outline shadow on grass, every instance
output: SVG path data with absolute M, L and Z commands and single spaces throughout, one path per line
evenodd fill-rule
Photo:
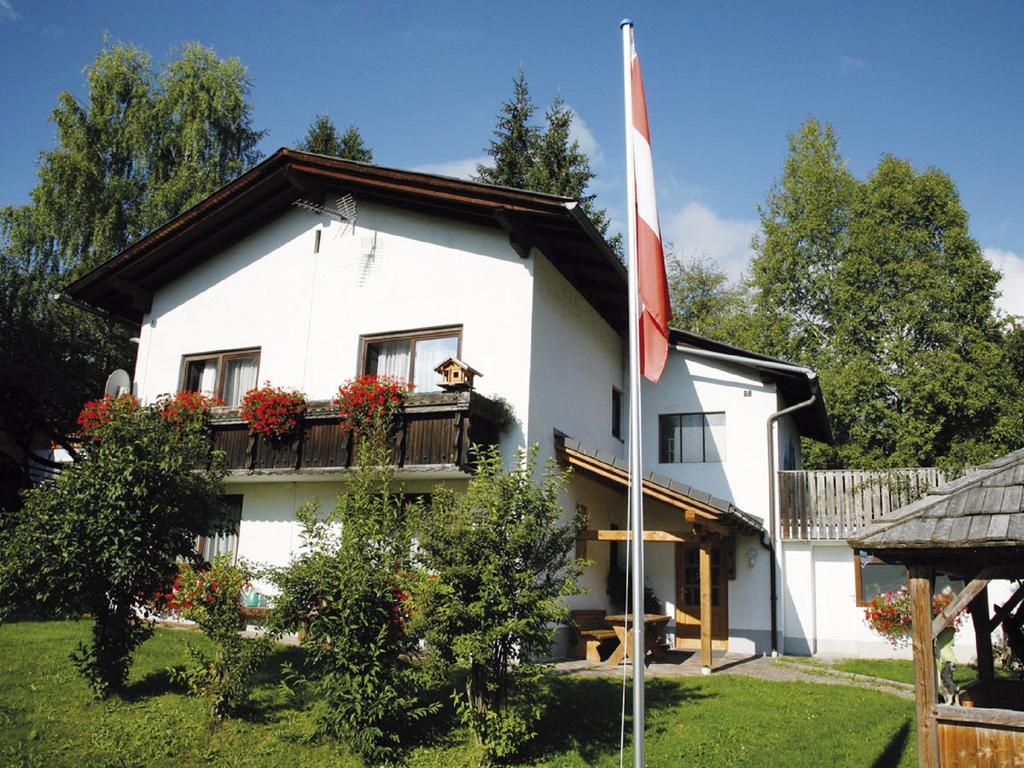
M 620 743 L 622 692 L 620 681 L 612 679 L 576 679 L 564 677 L 550 680 L 550 701 L 539 725 L 537 736 L 528 749 L 528 757 L 538 759 L 560 753 L 573 752 L 589 763 L 593 763 L 601 756 L 618 750 Z M 708 694 L 699 692 L 675 681 L 651 680 L 646 685 L 646 705 L 648 712 L 674 707 L 684 701 L 708 698 Z M 632 719 L 628 713 L 631 706 L 631 687 L 626 690 L 627 701 L 626 734 L 631 733 Z
M 909 736 L 911 725 L 910 720 L 904 722 L 901 728 L 892 737 L 886 747 L 872 765 L 872 768 L 892 768 L 899 764 L 904 752 Z
M 127 684 L 120 694 L 120 698 L 127 702 L 138 702 L 144 699 L 173 693 L 178 694 L 184 694 L 188 692 L 185 686 L 172 680 L 168 669 L 160 669 L 149 673 L 139 680 Z

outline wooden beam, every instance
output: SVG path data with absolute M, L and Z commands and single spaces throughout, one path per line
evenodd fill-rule
M 694 540 L 693 533 L 686 531 L 644 530 L 643 541 L 679 543 L 683 543 Z M 583 530 L 579 538 L 583 540 L 596 541 L 632 541 L 631 531 L 616 529 Z
M 687 522 L 700 527 L 705 531 L 727 537 L 733 535 L 733 531 L 727 527 L 696 513 L 692 510 L 687 509 L 684 513 L 684 518 Z
M 977 658 L 978 677 L 982 680 L 994 680 L 994 662 L 991 633 L 989 629 L 989 617 L 988 594 L 986 585 L 970 603 L 969 607 L 975 631 Z
M 1009 600 L 1008 600 L 1001 606 L 995 606 L 988 630 L 991 634 L 1004 620 L 1011 617 L 1014 609 L 1024 600 L 1024 584 L 1021 585 Z
M 932 639 L 934 640 L 953 620 L 980 592 L 986 588 L 989 581 L 987 568 L 979 576 L 968 583 L 945 609 L 935 617 L 931 623 Z
M 118 292 L 129 297 L 132 305 L 139 311 L 144 314 L 151 311 L 153 295 L 151 291 L 133 284 L 116 276 L 111 276 L 108 280 L 109 284 Z
M 700 630 L 701 664 L 703 674 L 710 674 L 712 667 L 712 582 L 711 553 L 709 540 L 705 536 L 700 543 L 700 558 L 699 567 L 700 589 Z
M 937 702 L 937 685 L 932 627 L 932 599 L 933 579 L 931 569 L 917 566 L 911 569 L 909 581 L 912 619 L 912 640 L 915 675 L 915 697 L 918 737 L 919 768 L 938 768 L 938 749 L 937 728 L 933 713 L 933 709 Z

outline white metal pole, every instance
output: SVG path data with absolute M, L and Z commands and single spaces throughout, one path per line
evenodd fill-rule
M 623 46 L 627 184 L 629 328 L 629 458 L 630 470 L 629 503 L 632 514 L 631 548 L 632 570 L 632 631 L 634 768 L 644 768 L 644 733 L 645 711 L 644 684 L 645 633 L 644 618 L 644 557 L 642 491 L 641 412 L 639 356 L 639 322 L 636 231 L 636 197 L 634 159 L 632 93 L 633 23 L 627 19 L 621 23 Z

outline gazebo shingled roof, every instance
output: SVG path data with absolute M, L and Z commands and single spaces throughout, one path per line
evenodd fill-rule
M 986 567 L 1000 567 L 1000 573 L 992 578 L 1024 578 L 1024 448 L 1001 457 L 978 468 L 953 481 L 933 488 L 922 498 L 875 521 L 848 541 L 854 549 L 866 550 L 883 560 L 911 565 L 929 565 L 949 574 L 970 578 Z

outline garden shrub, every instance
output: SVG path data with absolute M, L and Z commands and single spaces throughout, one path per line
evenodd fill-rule
M 535 727 L 545 708 L 544 666 L 531 660 L 549 654 L 557 624 L 565 620 L 564 597 L 576 593 L 581 562 L 572 557 L 581 519 L 565 524 L 559 499 L 566 477 L 552 462 L 538 475 L 535 448 L 520 455 L 516 467 L 506 470 L 496 447 L 476 453 L 476 469 L 465 493 L 457 494 L 449 488 L 438 488 L 420 530 L 419 541 L 423 562 L 432 577 L 422 611 L 428 645 L 442 666 L 465 673 L 464 691 L 453 695 L 459 717 L 472 730 L 489 760 L 509 758 L 535 735 Z
M 163 418 L 155 407 L 140 406 L 130 397 L 99 401 L 86 409 L 82 422 L 84 440 L 80 459 L 54 479 L 28 492 L 9 533 L 0 543 L 0 614 L 23 606 L 63 614 L 90 613 L 95 621 L 91 643 L 82 645 L 71 655 L 79 671 L 88 679 L 96 695 L 102 697 L 125 686 L 133 652 L 151 634 L 151 597 L 166 586 L 178 560 L 194 557 L 197 536 L 216 532 L 226 518 L 218 484 L 223 476 L 223 456 L 211 448 L 200 413 L 173 423 Z
M 878 594 L 867 603 L 864 612 L 865 621 L 872 630 L 881 636 L 895 648 L 908 645 L 912 642 L 912 605 L 909 591 L 905 586 L 897 590 Z M 932 596 L 932 616 L 937 615 L 951 603 L 954 597 L 952 593 L 942 592 Z M 951 628 L 958 629 L 962 624 L 966 613 L 962 612 L 952 621 Z
M 241 593 L 250 587 L 255 574 L 247 563 L 232 564 L 230 555 L 217 555 L 209 569 L 181 567 L 167 605 L 183 618 L 195 622 L 213 644 L 212 655 L 190 642 L 185 648 L 193 664 L 185 668 L 172 669 L 172 678 L 184 683 L 193 694 L 209 701 L 212 718 L 220 720 L 248 701 L 252 678 L 270 651 L 272 644 L 268 637 L 245 638 L 239 634 L 246 624 L 241 612 Z
M 438 708 L 424 701 L 428 673 L 417 661 L 419 640 L 410 630 L 413 595 L 418 578 L 411 565 L 412 527 L 418 505 L 405 503 L 390 462 L 387 419 L 379 418 L 362 433 L 356 468 L 332 510 L 322 515 L 318 501 L 303 506 L 297 513 L 303 527 L 304 553 L 272 577 L 280 590 L 271 617 L 276 630 L 297 632 L 307 656 L 303 673 L 292 672 L 293 679 L 312 688 L 320 700 L 317 719 L 319 735 L 340 739 L 351 749 L 376 765 L 398 760 L 404 747 L 403 739 L 412 724 Z

